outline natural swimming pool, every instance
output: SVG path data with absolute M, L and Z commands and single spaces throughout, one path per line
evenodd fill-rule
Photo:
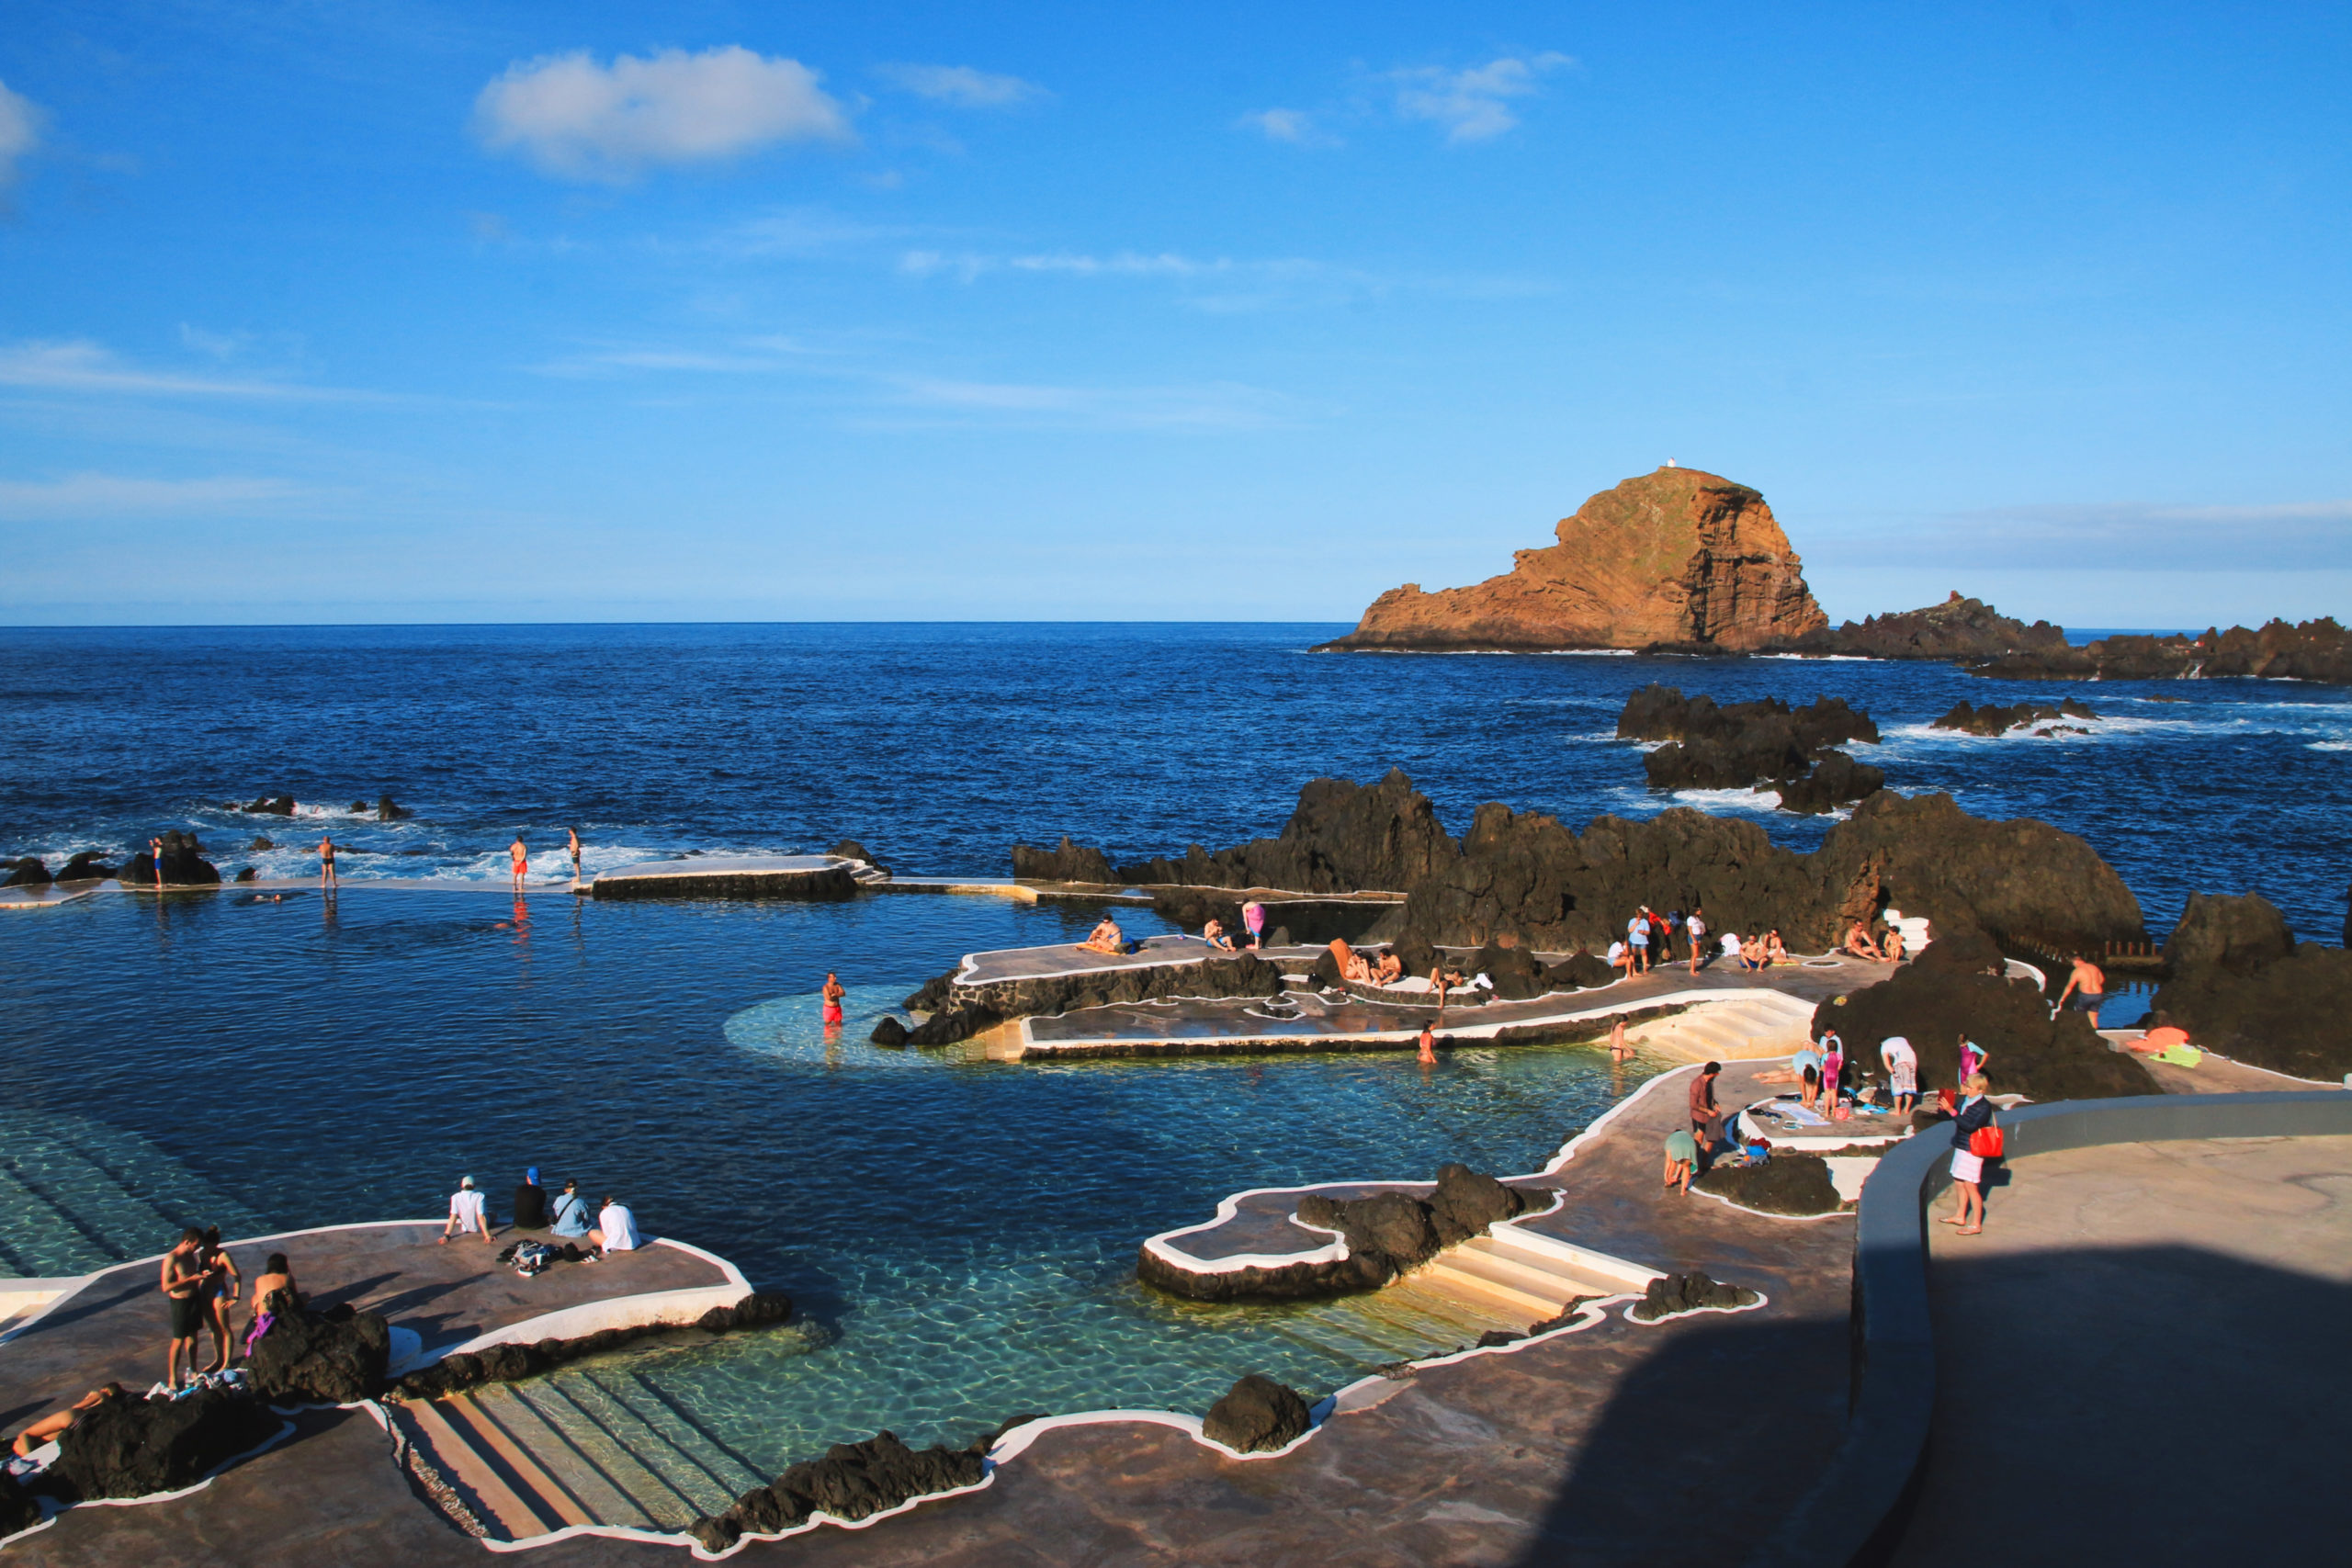
M 3 1165 L 54 1189 L 39 1166 L 43 1134 L 119 1138 L 114 1163 L 148 1159 L 144 1181 L 180 1181 L 178 1202 L 287 1227 L 439 1213 L 458 1175 L 473 1174 L 499 1209 L 526 1165 L 625 1196 L 649 1228 L 720 1251 L 802 1306 L 797 1330 L 632 1354 L 628 1366 L 764 1471 L 886 1427 L 910 1441 L 966 1443 L 1012 1415 L 1115 1407 L 1204 1409 L 1243 1371 L 1265 1371 L 1319 1394 L 1408 1349 L 1333 1334 L 1309 1312 L 1177 1304 L 1135 1284 L 1133 1254 L 1144 1235 L 1209 1216 L 1218 1198 L 1241 1187 L 1427 1174 L 1448 1157 L 1502 1172 L 1530 1169 L 1646 1075 L 1581 1046 L 1460 1053 L 1424 1071 L 1405 1054 L 999 1065 L 865 1043 L 873 1017 L 967 950 L 1078 939 L 1093 911 L 967 897 L 891 895 L 840 905 L 599 905 L 565 897 L 356 890 L 253 906 L 227 894 L 157 900 L 109 894 L 0 924 L 17 1021 Z M 166 1224 L 142 1239 L 137 1216 L 91 1226 L 83 1256 L 18 1270 L 66 1272 L 164 1245 Z M 814 991 L 830 968 L 852 986 L 849 1027 L 826 1041 Z

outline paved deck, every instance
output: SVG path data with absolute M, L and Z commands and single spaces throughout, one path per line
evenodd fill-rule
M 548 1314 L 651 1292 L 729 1286 L 735 1277 L 703 1255 L 669 1246 L 652 1246 L 594 1264 L 563 1264 L 526 1280 L 494 1260 L 505 1243 L 534 1233 L 505 1230 L 492 1247 L 471 1238 L 437 1246 L 438 1223 L 410 1222 L 305 1232 L 232 1244 L 228 1249 L 247 1283 L 258 1276 L 268 1253 L 285 1252 L 300 1285 L 318 1309 L 343 1303 L 384 1314 L 395 1330 L 413 1333 L 428 1355 Z M 159 1260 L 151 1258 L 105 1269 L 0 1346 L 0 1430 L 10 1431 L 110 1380 L 142 1390 L 164 1376 L 167 1312 L 158 1288 Z M 209 1361 L 214 1348 L 209 1327 L 198 1341 L 198 1355 Z M 232 1312 L 232 1324 L 241 1332 L 249 1314 L 243 1304 Z M 256 1465 L 275 1470 L 285 1461 L 266 1455 Z
M 1927 1486 L 1895 1561 L 1908 1568 L 2108 1562 L 2152 1565 L 2340 1559 L 2352 1522 L 2342 1464 L 2352 1445 L 2352 1408 L 2343 1397 L 2344 1325 L 2352 1322 L 2352 1137 L 2223 1140 L 2111 1145 L 2019 1158 L 1992 1192 L 1986 1233 L 1965 1237 L 1931 1224 L 1931 1280 L 1940 1391 Z

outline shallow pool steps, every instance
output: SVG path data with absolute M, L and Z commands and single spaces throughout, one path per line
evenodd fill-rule
M 739 1495 L 767 1480 L 634 1375 L 609 1368 L 591 1371 L 574 1368 L 555 1375 L 401 1406 L 399 1416 L 413 1443 L 493 1538 L 515 1541 L 579 1524 L 681 1531 L 697 1517 L 720 1512 Z
M 250 1210 L 220 1195 L 173 1157 L 137 1135 L 82 1117 L 36 1112 L 0 1114 L 0 1267 L 18 1275 L 69 1277 L 165 1250 L 187 1224 L 219 1224 L 230 1237 L 264 1234 L 271 1227 Z

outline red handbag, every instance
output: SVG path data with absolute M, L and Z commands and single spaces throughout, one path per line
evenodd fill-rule
M 1968 1152 L 1983 1159 L 1996 1159 L 2003 1156 L 2005 1143 L 2004 1134 L 1999 1127 L 1989 1123 L 1971 1134 Z

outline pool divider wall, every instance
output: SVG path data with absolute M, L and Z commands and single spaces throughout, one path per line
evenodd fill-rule
M 1937 1374 L 1927 1271 L 1927 1206 L 1950 1185 L 1950 1141 L 1931 1128 L 1885 1155 L 1866 1184 L 1859 1207 L 1852 1303 L 1852 1385 L 1848 1432 L 1822 1475 L 1747 1560 L 1750 1568 L 1878 1568 L 1891 1560 L 1905 1531 L 1926 1474 L 1937 1393 Z M 2009 1159 L 2108 1144 L 2248 1137 L 2352 1135 L 2352 1091 L 2326 1090 L 2146 1097 L 2025 1106 L 1999 1112 Z

